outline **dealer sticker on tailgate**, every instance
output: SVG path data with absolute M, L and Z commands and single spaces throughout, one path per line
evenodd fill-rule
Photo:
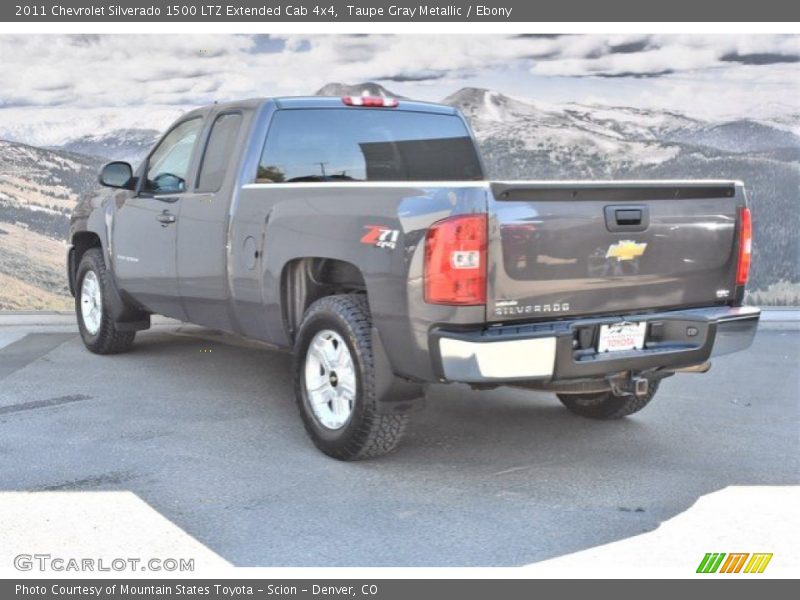
M 621 322 L 608 325 L 601 325 L 598 344 L 598 352 L 608 352 L 629 350 L 636 349 L 642 349 L 644 345 L 647 322 L 634 323 L 628 322 Z

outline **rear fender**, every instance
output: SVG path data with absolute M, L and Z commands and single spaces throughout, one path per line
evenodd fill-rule
M 429 328 L 437 322 L 476 325 L 485 321 L 485 306 L 450 306 L 425 303 L 422 289 L 425 237 L 431 224 L 448 216 L 486 211 L 487 193 L 485 184 L 478 182 L 458 185 L 352 185 L 245 186 L 240 197 L 239 215 L 248 215 L 249 222 L 266 221 L 264 232 L 262 295 L 270 343 L 290 348 L 292 341 L 292 327 L 288 328 L 282 316 L 292 312 L 282 292 L 286 264 L 308 257 L 321 257 L 352 264 L 362 275 L 374 325 L 379 333 L 393 373 L 401 378 L 418 382 L 436 381 L 428 349 Z M 261 218 L 258 211 L 270 212 Z M 269 202 L 271 207 L 261 208 Z

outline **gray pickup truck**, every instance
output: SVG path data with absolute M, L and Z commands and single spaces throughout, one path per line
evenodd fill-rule
M 130 349 L 136 332 L 150 326 L 150 314 L 159 314 L 256 339 L 293 352 L 295 397 L 306 429 L 319 450 L 343 461 L 376 456 L 395 449 L 429 382 L 462 382 L 479 389 L 506 385 L 554 392 L 568 410 L 600 420 L 623 417 L 642 409 L 656 393 L 660 380 L 679 372 L 705 372 L 711 356 L 747 348 L 755 335 L 760 311 L 741 306 L 751 257 L 751 220 L 742 183 L 734 181 L 487 182 L 475 142 L 463 116 L 448 106 L 373 97 L 257 99 L 209 106 L 186 113 L 169 129 L 135 172 L 128 163 L 111 162 L 101 170 L 99 191 L 78 204 L 71 219 L 68 273 L 81 335 L 89 351 L 106 355 Z

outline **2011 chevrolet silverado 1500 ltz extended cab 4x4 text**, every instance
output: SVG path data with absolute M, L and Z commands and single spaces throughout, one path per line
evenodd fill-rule
M 260 340 L 294 352 L 294 383 L 300 415 L 312 440 L 326 454 L 344 460 L 376 456 L 394 449 L 402 435 L 410 412 L 420 405 L 427 382 L 462 382 L 481 389 L 504 385 L 554 392 L 568 409 L 587 418 L 616 419 L 641 410 L 655 394 L 661 379 L 679 372 L 704 372 L 711 356 L 746 348 L 754 336 L 760 311 L 741 306 L 750 263 L 751 223 L 742 184 L 734 181 L 488 182 L 470 129 L 461 114 L 448 106 L 372 97 L 262 99 L 214 105 L 188 112 L 168 130 L 135 173 L 127 163 L 111 162 L 100 173 L 101 191 L 77 205 L 72 217 L 67 268 L 81 335 L 89 351 L 105 355 L 130 349 L 136 331 L 149 327 L 151 314 L 159 314 Z

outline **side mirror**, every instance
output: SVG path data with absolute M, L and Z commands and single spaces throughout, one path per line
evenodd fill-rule
M 104 165 L 99 175 L 99 183 L 104 186 L 114 188 L 133 189 L 133 172 L 130 163 L 119 161 L 114 161 Z

